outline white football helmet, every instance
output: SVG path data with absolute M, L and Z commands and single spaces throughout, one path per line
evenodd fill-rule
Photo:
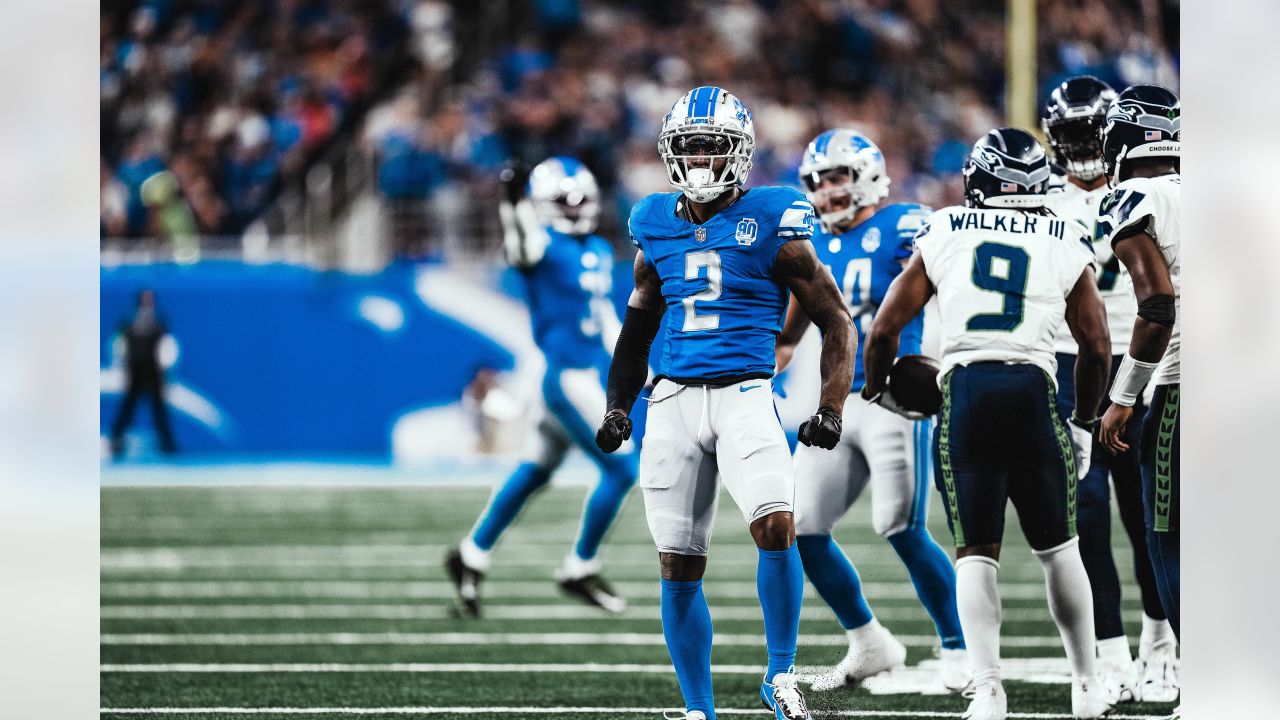
M 584 235 L 594 232 L 598 225 L 600 192 L 595 178 L 585 165 L 573 158 L 557 156 L 543 161 L 533 168 L 529 177 L 527 193 L 539 222 L 561 233 L 577 235 Z
M 700 203 L 710 202 L 731 188 L 745 183 L 751 166 L 755 140 L 752 116 L 744 104 L 736 97 L 719 87 L 704 86 L 693 89 L 677 101 L 663 120 L 659 138 L 659 154 L 667 168 L 670 183 L 692 201 Z
M 808 145 L 799 169 L 799 179 L 825 231 L 833 233 L 856 214 L 861 208 L 875 205 L 888 195 L 890 183 L 883 154 L 871 140 L 856 131 L 847 129 L 833 129 L 820 134 Z M 823 174 L 834 170 L 845 171 L 848 181 L 839 186 L 820 189 Z M 848 206 L 839 210 L 831 210 L 831 202 L 848 196 Z

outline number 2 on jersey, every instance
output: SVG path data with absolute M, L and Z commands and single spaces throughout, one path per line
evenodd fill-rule
M 696 280 L 700 278 L 702 268 L 706 268 L 707 287 L 698 293 L 682 299 L 684 310 L 684 322 L 681 330 L 685 332 L 717 329 L 719 325 L 719 315 L 713 313 L 699 315 L 694 304 L 698 301 L 714 301 L 720 297 L 722 286 L 722 270 L 721 259 L 716 250 L 686 253 L 685 280 Z
M 975 248 L 971 280 L 977 288 L 1003 294 L 1003 311 L 998 313 L 978 313 L 969 318 L 966 328 L 971 331 L 997 331 L 1012 332 L 1023 322 L 1024 302 L 1030 256 L 1022 248 L 991 242 L 984 242 Z

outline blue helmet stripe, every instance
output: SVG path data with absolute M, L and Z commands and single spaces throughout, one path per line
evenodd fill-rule
M 819 154 L 825 154 L 832 138 L 836 131 L 830 130 L 823 133 L 816 139 L 815 152 Z
M 712 86 L 703 86 L 692 90 L 686 117 L 695 118 L 710 117 L 713 113 L 713 105 L 720 92 L 720 88 Z
M 700 87 L 694 89 L 691 93 L 687 113 L 687 117 L 692 118 L 698 116 L 697 108 L 698 108 L 700 96 L 704 88 Z
M 566 176 L 571 177 L 577 173 L 581 165 L 576 159 L 564 156 L 560 156 L 556 158 L 560 163 Z

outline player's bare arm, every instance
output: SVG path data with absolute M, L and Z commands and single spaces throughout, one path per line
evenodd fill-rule
M 1074 371 L 1076 397 L 1074 414 L 1078 424 L 1092 426 L 1105 391 L 1110 369 L 1111 357 L 1110 335 L 1104 302 L 1098 289 L 1094 271 L 1091 265 L 1083 271 L 1067 298 L 1065 317 L 1069 329 L 1079 348 Z
M 655 269 L 645 262 L 643 251 L 636 254 L 634 266 L 634 289 L 629 299 L 626 313 L 614 352 L 607 384 L 607 411 L 596 436 L 596 443 L 604 452 L 613 452 L 631 436 L 630 411 L 648 375 L 648 357 L 651 344 L 658 331 L 665 305 L 661 292 L 661 280 Z
M 832 449 L 839 440 L 844 405 L 853 376 L 856 341 L 850 312 L 830 271 L 818 259 L 812 245 L 803 241 L 793 241 L 782 245 L 775 262 L 775 275 L 788 286 L 800 308 L 823 333 L 823 342 L 820 366 L 822 381 L 819 411 L 800 427 L 799 438 L 802 443 Z
M 813 323 L 794 297 L 790 300 L 783 328 L 778 337 L 775 350 L 776 364 L 775 372 L 780 373 L 788 366 L 794 355 L 795 349 Z
M 801 310 L 823 333 L 823 346 L 820 366 L 822 378 L 820 405 L 838 413 L 842 411 L 852 381 L 856 342 L 850 312 L 831 273 L 819 260 L 811 244 L 802 240 L 785 243 L 779 251 L 775 264 L 775 274 L 787 284 Z
M 1160 362 L 1170 342 L 1175 318 L 1174 290 L 1167 263 L 1154 238 L 1146 232 L 1142 231 L 1114 241 L 1113 249 L 1117 257 L 1130 273 L 1139 309 L 1128 354 L 1132 360 L 1150 365 Z M 1113 402 L 1104 415 L 1100 430 L 1100 442 L 1113 453 L 1127 451 L 1129 446 L 1122 439 L 1123 427 L 1133 412 L 1133 407 Z M 1125 373 L 1122 365 L 1122 372 L 1117 375 L 1116 385 L 1121 385 Z
M 868 332 L 863 350 L 865 383 L 862 392 L 863 398 L 871 398 L 883 391 L 899 347 L 899 336 L 904 327 L 920 313 L 933 295 L 935 290 L 925 271 L 924 262 L 919 252 L 915 252 L 900 275 L 892 282 Z

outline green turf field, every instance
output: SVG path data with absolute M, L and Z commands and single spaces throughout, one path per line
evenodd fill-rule
M 682 706 L 657 619 L 657 562 L 638 495 L 631 495 L 603 552 L 607 576 L 633 603 L 624 617 L 610 616 L 560 596 L 550 576 L 576 533 L 584 487 L 551 488 L 536 498 L 496 551 L 493 571 L 483 586 L 487 616 L 479 620 L 458 620 L 441 564 L 444 553 L 469 528 L 488 497 L 488 489 L 473 486 L 407 487 L 109 487 L 102 489 L 102 705 L 104 718 L 458 717 L 463 718 L 661 718 L 663 709 Z M 736 509 L 724 496 L 705 585 L 717 634 L 713 658 L 719 713 L 767 717 L 756 698 L 764 661 L 763 628 L 754 591 L 755 549 Z M 1001 563 L 1006 668 L 1020 676 L 1064 677 L 1063 651 L 1047 611 L 1039 564 L 1012 534 Z M 861 573 L 869 600 L 882 622 L 909 645 L 909 666 L 931 660 L 934 631 L 892 549 L 870 530 L 866 502 L 847 517 L 837 535 Z M 968 701 L 950 695 L 876 694 L 864 690 L 806 694 L 815 717 L 960 717 Z M 803 673 L 837 661 L 844 653 L 844 634 L 820 599 L 807 588 L 798 661 Z M 1012 717 L 1069 717 L 1069 686 L 1059 683 L 1007 681 Z M 1125 605 L 1131 639 L 1137 639 L 1140 615 L 1129 553 L 1117 536 L 1117 561 L 1126 585 Z M 1172 710 L 1168 705 L 1129 704 L 1114 713 L 1121 718 L 1162 718 Z M 934 534 L 949 545 L 950 537 L 935 506 Z M 901 683 L 928 683 L 931 673 L 907 671 Z

